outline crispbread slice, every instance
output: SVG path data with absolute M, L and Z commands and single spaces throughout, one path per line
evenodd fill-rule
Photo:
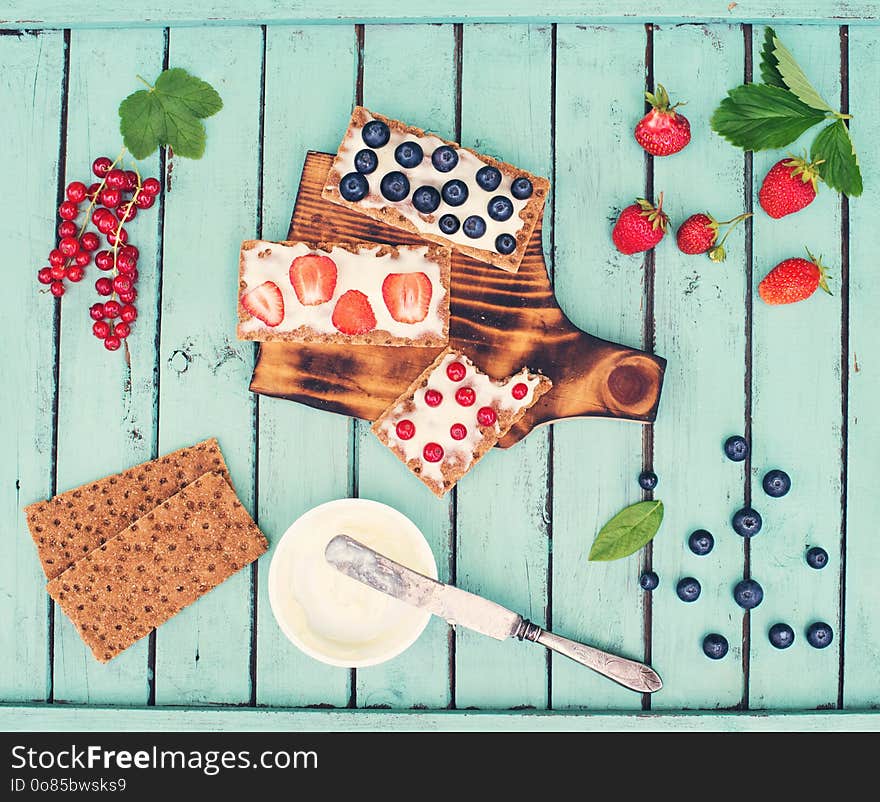
M 229 482 L 228 470 L 216 439 L 212 438 L 119 473 L 59 494 L 47 501 L 34 503 L 25 508 L 27 522 L 47 579 L 56 577 L 83 556 L 115 536 L 131 523 L 163 502 L 188 484 L 209 471 L 218 472 Z
M 98 661 L 107 662 L 264 553 L 268 547 L 266 539 L 242 505 L 224 476 L 217 473 L 206 473 L 66 570 L 48 583 L 47 590 L 72 621 Z

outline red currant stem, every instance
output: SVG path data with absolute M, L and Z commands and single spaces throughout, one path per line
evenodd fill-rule
M 154 86 L 141 76 L 142 75 L 137 74 L 136 77 L 139 80 L 146 86 L 147 86 L 150 91 L 154 90 Z
M 113 248 L 113 262 L 114 278 L 119 275 L 117 264 L 117 259 L 120 241 L 119 237 L 124 224 L 125 220 L 120 220 L 115 234 Z M 142 184 L 140 175 L 136 167 L 133 167 L 138 179 L 138 183 L 133 195 L 126 207 L 130 210 L 135 203 L 142 190 Z M 117 293 L 114 287 L 112 298 L 117 298 Z M 122 152 L 119 158 L 122 159 Z M 123 147 L 123 154 L 125 150 Z

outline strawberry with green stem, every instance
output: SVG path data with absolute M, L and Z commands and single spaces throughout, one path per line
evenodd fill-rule
M 826 293 L 831 294 L 828 284 L 828 275 L 826 267 L 806 248 L 808 259 L 798 258 L 786 259 L 775 266 L 760 283 L 758 289 L 759 295 L 767 304 L 776 305 L 795 303 L 809 298 L 820 286 Z
M 634 131 L 635 140 L 650 154 L 661 157 L 671 155 L 680 151 L 688 144 L 691 138 L 689 121 L 685 116 L 675 110 L 684 103 L 671 104 L 667 91 L 662 84 L 658 84 L 655 93 L 645 92 L 645 98 L 653 107 L 639 122 Z
M 825 160 L 809 162 L 806 157 L 802 158 L 791 156 L 778 162 L 770 169 L 765 177 L 759 192 L 759 202 L 768 215 L 776 219 L 792 214 L 811 204 L 816 197 L 818 189 L 818 182 L 821 178 L 818 168 Z
M 727 238 L 737 225 L 744 220 L 752 216 L 752 213 L 745 213 L 737 216 L 727 221 L 719 222 L 710 213 L 698 213 L 687 218 L 678 229 L 676 237 L 679 249 L 684 253 L 692 255 L 706 253 L 713 262 L 722 262 L 726 257 L 726 252 L 723 246 Z M 721 226 L 730 225 L 720 242 L 716 245 Z
M 668 216 L 662 209 L 663 193 L 660 192 L 656 208 L 648 199 L 638 198 L 636 202 L 622 210 L 612 231 L 612 238 L 615 245 L 620 252 L 628 255 L 652 249 L 661 241 L 667 230 Z

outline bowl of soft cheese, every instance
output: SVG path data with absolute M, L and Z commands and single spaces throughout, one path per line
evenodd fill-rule
M 418 639 L 430 619 L 430 613 L 397 600 L 342 573 L 326 561 L 324 554 L 328 542 L 338 534 L 347 534 L 387 557 L 433 579 L 437 579 L 437 566 L 432 552 L 423 534 L 410 519 L 390 506 L 367 499 L 340 499 L 317 506 L 300 516 L 286 531 L 274 549 L 268 577 L 269 598 L 274 617 L 287 638 L 310 657 L 334 666 L 357 668 L 379 664 L 400 654 Z

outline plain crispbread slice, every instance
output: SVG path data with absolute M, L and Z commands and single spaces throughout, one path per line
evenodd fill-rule
M 160 504 L 191 482 L 209 471 L 218 472 L 229 481 L 228 471 L 216 439 L 212 438 L 122 472 L 59 494 L 47 501 L 34 503 L 25 508 L 27 522 L 46 576 L 51 579 L 57 576 L 83 556 L 115 536 L 128 525 Z
M 206 473 L 50 581 L 46 589 L 76 626 L 82 638 L 99 661 L 107 662 L 184 608 L 256 559 L 268 549 L 267 541 L 241 503 L 224 476 L 218 473 Z

